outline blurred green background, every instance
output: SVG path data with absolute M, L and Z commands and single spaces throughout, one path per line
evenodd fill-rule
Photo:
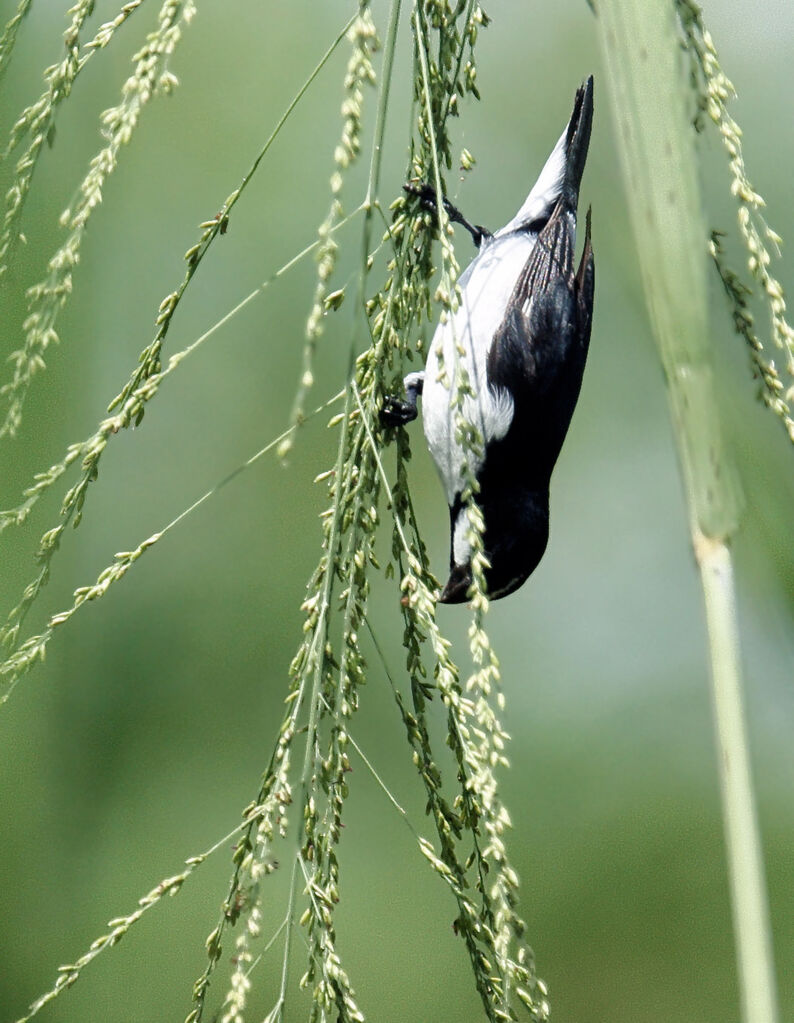
M 467 103 L 454 131 L 479 162 L 464 182 L 452 176 L 452 195 L 471 219 L 496 228 L 517 209 L 565 122 L 575 87 L 588 72 L 596 74 L 596 120 L 582 200 L 592 204 L 598 282 L 591 354 L 578 411 L 554 478 L 550 551 L 526 587 L 492 609 L 489 627 L 503 667 L 512 768 L 502 784 L 515 823 L 509 849 L 522 878 L 522 908 L 556 1020 L 574 1023 L 738 1020 L 738 1001 L 709 701 L 704 626 L 662 382 L 644 311 L 591 14 L 585 4 L 544 5 L 490 4 L 493 22 L 477 45 L 482 103 Z M 301 433 L 287 469 L 266 458 L 182 523 L 101 601 L 84 609 L 53 639 L 46 664 L 24 679 L 0 714 L 0 1023 L 12 1020 L 119 914 L 132 911 L 138 897 L 236 824 L 268 760 L 301 622 L 299 605 L 318 554 L 323 491 L 310 481 L 332 462 L 334 438 L 317 419 Z M 91 222 L 71 300 L 60 321 L 61 342 L 32 388 L 20 438 L 0 448 L 0 504 L 11 507 L 34 473 L 61 459 L 67 444 L 89 436 L 150 338 L 159 301 L 182 280 L 182 254 L 240 179 L 279 116 L 351 12 L 351 4 L 260 4 L 203 3 L 172 63 L 182 87 L 149 107 Z M 79 531 L 70 533 L 28 626 L 35 631 L 122 550 L 133 548 L 283 429 L 291 407 L 315 273 L 308 259 L 250 304 L 165 382 L 140 429 L 113 437 Z M 794 1017 L 794 686 L 793 456 L 781 428 L 754 400 L 746 355 L 731 328 L 714 278 L 712 323 L 729 434 L 748 498 L 743 530 L 735 543 L 750 724 L 784 1019 Z M 338 914 L 339 947 L 367 1017 L 380 1023 L 475 1020 L 481 1015 L 462 943 L 451 934 L 454 903 L 365 769 L 357 766 L 341 850 L 343 895 Z M 342 46 L 292 117 L 177 312 L 165 354 L 186 346 L 310 241 L 326 212 L 347 49 Z M 182 1020 L 227 883 L 230 856 L 224 850 L 202 867 L 175 901 L 159 906 L 40 1018 L 69 1022 Z M 731 110 L 743 127 L 751 180 L 768 201 L 770 222 L 792 245 L 794 144 L 789 103 L 794 7 L 714 0 L 704 13 L 740 98 Z M 97 114 L 115 102 L 132 54 L 153 24 L 157 4 L 145 6 L 86 70 L 59 116 L 56 145 L 42 157 L 24 222 L 27 238 L 0 297 L 0 352 L 18 347 L 24 288 L 38 280 L 62 236 L 57 221 L 99 145 Z M 388 686 L 376 658 L 351 732 L 426 835 L 422 795 Z M 41 92 L 41 70 L 60 57 L 65 3 L 34 4 L 0 95 L 0 129 Z M 36 541 L 57 519 L 61 490 L 42 501 L 27 525 L 0 537 L 0 600 L 5 614 L 32 575 Z M 382 197 L 386 205 L 402 185 L 410 111 L 410 44 L 404 15 L 388 121 Z M 412 477 L 418 513 L 438 574 L 447 559 L 447 509 L 416 425 Z M 317 402 L 342 386 L 354 310 L 349 301 L 329 319 L 318 359 Z M 702 139 L 704 193 L 711 225 L 732 229 L 735 215 L 717 139 Z M 402 677 L 396 583 L 376 578 L 373 615 L 392 671 Z M 273 1002 L 281 957 L 274 950 L 255 972 L 251 1019 L 262 1018 Z M 356 272 L 360 234 L 353 224 L 342 237 L 336 287 Z M 278 871 L 268 882 L 266 934 L 282 919 L 286 878 Z M 441 608 L 440 618 L 465 666 L 465 610 Z M 352 210 L 364 195 L 360 169 L 347 181 L 344 203 Z M 98 1 L 92 26 L 112 16 L 118 4 Z M 220 971 L 208 1004 L 216 1009 L 225 985 Z M 463 233 L 456 246 L 463 265 L 473 253 Z M 794 291 L 790 263 L 781 270 L 784 286 Z M 382 35 L 387 7 L 373 6 Z M 0 166 L 3 193 L 13 168 Z M 0 3 L 3 23 L 17 6 Z

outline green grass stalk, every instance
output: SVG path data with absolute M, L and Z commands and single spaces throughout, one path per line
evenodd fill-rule
M 703 222 L 695 161 L 694 136 L 687 109 L 673 5 L 650 4 L 642 0 L 598 0 L 598 19 L 630 214 L 652 328 L 664 368 L 695 553 L 701 573 L 710 645 L 715 721 L 740 988 L 744 1023 L 776 1023 L 777 1011 L 763 867 L 749 763 L 747 732 L 742 704 L 739 640 L 729 539 L 738 527 L 740 498 L 731 461 L 723 442 L 709 343 L 706 280 L 707 233 Z
M 705 537 L 696 548 L 705 602 L 713 677 L 712 698 L 716 726 L 724 825 L 732 896 L 732 907 L 743 1007 L 742 1018 L 749 1023 L 774 1023 L 778 1019 L 772 945 L 770 936 L 764 867 L 753 792 L 749 749 L 742 694 L 742 678 L 732 561 L 726 544 L 706 541 Z

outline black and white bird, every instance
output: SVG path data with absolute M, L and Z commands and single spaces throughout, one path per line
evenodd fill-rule
M 451 520 L 450 575 L 438 599 L 446 603 L 465 602 L 472 583 L 468 517 L 462 497 L 466 467 L 475 474 L 480 488 L 476 498 L 484 517 L 483 545 L 491 567 L 484 573 L 489 596 L 496 599 L 516 591 L 536 568 L 546 549 L 549 530 L 549 485 L 579 394 L 590 338 L 595 276 L 588 209 L 584 247 L 578 270 L 574 272 L 574 252 L 579 191 L 589 146 L 593 112 L 593 76 L 576 93 L 572 116 L 523 205 L 509 223 L 493 234 L 468 222 L 446 199 L 444 204 L 450 219 L 468 229 L 479 251 L 459 279 L 460 303 L 454 314 L 437 326 L 424 371 L 405 377 L 406 400 L 387 398 L 380 416 L 386 425 L 401 425 L 417 417 L 416 396 L 423 395 L 424 432 L 446 492 Z M 485 445 L 480 455 L 463 449 L 456 429 L 460 416 L 478 428 Z M 463 394 L 457 407 L 453 400 L 456 362 L 466 368 L 472 394 Z M 434 189 L 426 185 L 416 190 L 427 205 L 435 201 Z

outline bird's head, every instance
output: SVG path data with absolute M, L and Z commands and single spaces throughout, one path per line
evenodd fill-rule
M 538 565 L 546 549 L 549 532 L 548 492 L 515 495 L 497 502 L 490 501 L 483 509 L 487 526 L 483 537 L 485 553 L 491 566 L 485 570 L 485 580 L 488 597 L 493 600 L 509 595 L 522 586 Z M 452 553 L 449 577 L 438 599 L 440 603 L 454 604 L 466 602 L 472 585 L 471 550 L 468 540 L 468 519 L 465 507 L 460 507 L 452 519 Z

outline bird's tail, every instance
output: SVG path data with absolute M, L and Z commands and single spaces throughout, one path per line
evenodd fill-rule
M 498 232 L 497 236 L 530 227 L 538 232 L 548 220 L 558 205 L 575 213 L 588 150 L 593 118 L 593 79 L 590 75 L 583 85 L 577 90 L 573 112 L 566 128 L 559 139 L 525 201 L 515 216 Z
M 574 212 L 578 204 L 579 191 L 587 158 L 592 127 L 593 111 L 593 78 L 591 74 L 583 85 L 577 90 L 572 115 L 569 122 L 566 137 L 566 149 L 564 178 L 560 197 L 563 205 Z

